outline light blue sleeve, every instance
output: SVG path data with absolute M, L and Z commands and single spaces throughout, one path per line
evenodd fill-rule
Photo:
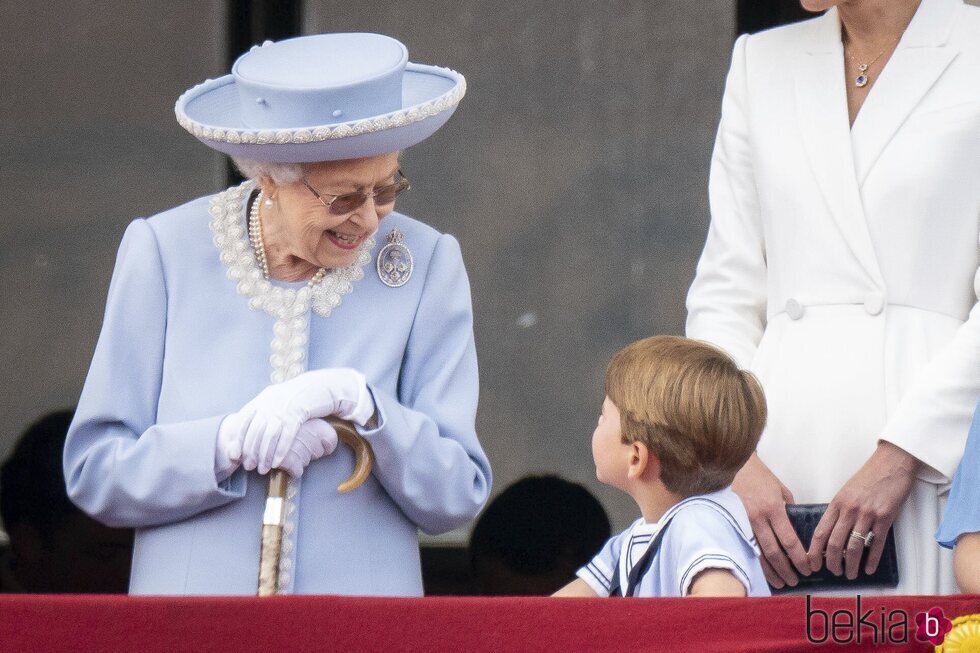
M 361 431 L 371 444 L 376 457 L 375 476 L 404 513 L 424 531 L 431 534 L 446 532 L 471 520 L 486 502 L 492 482 L 490 466 L 477 438 L 475 423 L 479 385 L 469 284 L 458 243 L 450 235 L 441 235 L 435 245 L 403 361 L 397 398 L 375 387 L 370 387 L 378 409 L 379 426 L 375 429 Z
M 576 575 L 590 586 L 593 591 L 600 596 L 609 597 L 613 578 L 618 571 L 620 554 L 624 540 L 629 534 L 632 529 L 626 529 L 608 540 L 592 560 L 578 570 Z
M 214 474 L 215 440 L 222 415 L 187 422 L 156 424 L 163 366 L 167 320 L 167 291 L 159 248 L 151 226 L 144 220 L 136 220 L 129 226 L 123 238 L 110 285 L 102 330 L 65 447 L 64 470 L 69 497 L 84 511 L 108 525 L 118 527 L 143 527 L 181 520 L 245 496 L 245 474 L 237 473 L 219 485 Z
M 658 596 L 682 597 L 688 595 L 695 577 L 701 572 L 710 569 L 721 569 L 729 571 L 744 585 L 748 597 L 766 588 L 754 587 L 753 578 L 758 582 L 758 574 L 754 572 L 759 563 L 753 552 L 725 518 L 712 508 L 697 506 L 690 506 L 679 512 L 673 519 L 663 539 L 661 554 L 659 558 L 661 575 Z
M 935 536 L 939 544 L 947 548 L 953 548 L 961 535 L 969 533 L 980 532 L 980 404 L 974 414 L 963 456 L 955 473 L 944 516 Z

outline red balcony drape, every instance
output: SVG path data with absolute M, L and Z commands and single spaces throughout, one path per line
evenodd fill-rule
M 932 644 L 916 640 L 915 615 L 939 606 L 947 618 L 980 613 L 980 596 L 924 597 L 862 597 L 859 616 L 855 598 L 811 600 L 808 619 L 806 598 L 797 596 L 762 599 L 642 599 L 434 598 L 414 599 L 308 596 L 260 598 L 171 598 L 108 596 L 46 596 L 0 595 L 0 651 L 342 651 L 349 653 L 364 651 L 668 651 L 780 653 L 824 651 L 933 651 Z M 891 625 L 904 612 L 907 620 L 907 640 L 900 642 L 901 628 L 893 627 L 889 635 L 867 623 Z M 851 637 L 846 644 L 836 644 L 821 626 L 833 619 L 838 619 L 837 638 Z M 848 612 L 855 627 L 845 628 Z M 863 615 L 865 627 L 855 626 Z

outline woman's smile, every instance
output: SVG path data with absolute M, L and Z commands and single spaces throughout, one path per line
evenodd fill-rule
M 333 230 L 326 230 L 325 233 L 330 242 L 339 248 L 347 251 L 355 249 L 360 245 L 363 240 L 363 236 L 355 234 L 347 234 Z

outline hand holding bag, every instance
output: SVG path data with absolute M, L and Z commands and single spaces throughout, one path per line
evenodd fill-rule
M 797 587 L 771 588 L 773 593 L 804 590 L 808 591 L 847 590 L 853 587 L 895 588 L 898 584 L 899 579 L 896 550 L 892 529 L 889 529 L 881 559 L 874 574 L 866 574 L 864 571 L 870 548 L 865 548 L 860 563 L 858 576 L 852 581 L 844 575 L 836 576 L 824 566 L 809 576 L 800 576 Z M 817 525 L 827 509 L 828 504 L 788 504 L 786 508 L 788 517 L 804 548 L 809 549 Z

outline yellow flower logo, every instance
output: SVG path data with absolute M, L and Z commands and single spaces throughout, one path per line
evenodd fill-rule
M 952 630 L 947 634 L 943 643 L 935 647 L 936 653 L 980 653 L 980 614 L 973 614 L 955 618 L 952 622 L 953 626 Z

